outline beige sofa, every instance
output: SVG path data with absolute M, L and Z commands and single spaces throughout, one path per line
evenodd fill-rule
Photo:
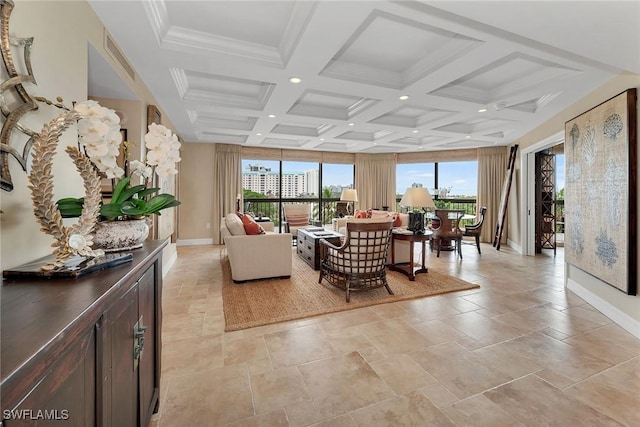
M 347 217 L 338 219 L 333 221 L 334 230 L 342 234 L 346 234 L 346 223 L 352 221 L 362 221 L 373 222 L 381 220 L 384 215 L 391 214 L 391 212 L 381 211 L 374 211 L 372 213 L 372 218 L 363 218 Z M 396 241 L 394 244 L 393 240 L 391 244 L 395 245 L 395 263 L 408 263 L 410 260 L 410 242 L 406 241 Z M 408 225 L 408 214 L 400 214 L 401 224 L 398 228 L 406 228 Z M 391 246 L 387 257 L 386 264 L 391 264 Z
M 265 230 L 265 234 L 255 235 L 246 235 L 240 220 L 240 228 L 232 217 L 236 214 L 230 214 L 221 220 L 221 233 L 222 239 L 227 249 L 228 257 L 230 262 L 233 282 L 239 282 L 257 279 L 277 277 L 290 277 L 292 272 L 292 237 L 290 233 L 274 233 L 274 223 L 270 222 L 259 223 Z

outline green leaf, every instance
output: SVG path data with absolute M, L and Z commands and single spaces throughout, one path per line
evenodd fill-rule
M 125 215 L 132 216 L 139 216 L 146 215 L 147 205 L 145 201 L 141 199 L 132 199 L 122 204 L 121 208 L 121 212 Z
M 151 188 L 138 192 L 138 196 L 139 198 L 143 198 L 156 192 L 161 189 L 158 187 L 156 188 Z
M 130 179 L 129 177 L 125 177 L 119 181 L 114 189 L 112 196 L 112 200 L 116 201 L 117 200 L 119 199 L 120 195 L 124 189 L 129 185 Z
M 108 203 L 110 204 L 102 204 L 100 211 L 101 216 L 107 218 L 108 220 L 112 220 L 118 217 L 123 215 L 121 211 L 121 204 Z
M 163 193 L 153 197 L 148 201 L 147 206 L 147 211 L 150 213 L 156 213 L 160 210 L 165 208 L 176 199 L 173 195 Z
M 146 186 L 142 185 L 136 185 L 138 186 L 131 187 L 126 189 L 121 192 L 117 198 L 115 197 L 112 198 L 112 202 L 115 203 L 122 203 L 131 199 L 133 195 L 134 195 L 139 192 L 145 190 Z

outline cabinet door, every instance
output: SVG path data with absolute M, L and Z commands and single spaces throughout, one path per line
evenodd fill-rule
M 14 409 L 3 408 L 4 426 L 63 426 L 83 427 L 96 425 L 95 410 L 96 386 L 95 382 L 96 364 L 96 347 L 95 332 L 93 328 L 84 335 L 78 338 L 55 362 L 46 376 L 35 386 L 24 400 Z
M 159 375 L 157 375 L 159 363 L 159 356 L 157 343 L 156 306 L 156 298 L 159 298 L 156 291 L 155 269 L 152 265 L 140 279 L 138 283 L 139 305 L 138 303 L 140 325 L 146 328 L 143 335 L 144 342 L 139 360 L 139 379 L 140 425 L 147 426 L 149 422 L 158 401 L 159 387 Z
M 138 386 L 137 379 L 137 369 L 134 360 L 134 327 L 138 318 L 138 287 L 134 286 L 104 314 L 107 320 L 108 334 L 111 338 L 110 343 L 111 378 L 110 387 L 110 419 L 106 424 L 114 427 L 125 426 L 137 426 L 137 390 Z

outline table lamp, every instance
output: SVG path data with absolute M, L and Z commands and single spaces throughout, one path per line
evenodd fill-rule
M 357 191 L 356 189 L 350 189 L 346 188 L 348 189 L 343 189 L 340 198 L 341 201 L 354 202 L 358 202 Z M 349 203 L 347 203 L 347 211 L 349 215 L 353 215 L 353 209 L 349 209 Z
M 404 207 L 419 208 L 431 208 L 435 209 L 435 205 L 431 196 L 427 189 L 422 187 L 410 187 L 405 192 L 399 204 Z M 414 211 L 409 213 L 409 221 L 408 230 L 413 231 L 414 234 L 423 234 L 425 229 L 424 212 Z

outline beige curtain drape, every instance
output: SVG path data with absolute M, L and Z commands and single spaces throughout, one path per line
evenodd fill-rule
M 487 207 L 484 224 L 482 228 L 481 242 L 493 242 L 495 233 L 504 180 L 507 170 L 509 158 L 509 147 L 496 147 L 494 148 L 482 148 L 478 150 L 478 190 L 477 205 L 478 209 L 483 206 Z M 507 223 L 505 220 L 504 228 L 506 231 Z M 507 232 L 503 232 L 503 236 L 507 236 Z
M 395 192 L 396 182 L 396 154 L 356 154 L 355 161 L 355 181 L 354 186 L 358 193 L 358 201 L 355 205 L 356 209 L 361 209 L 376 208 L 381 209 L 387 205 L 391 211 L 395 210 L 396 196 Z
M 220 223 L 222 219 L 228 213 L 237 211 L 237 195 L 242 195 L 241 160 L 241 146 L 237 145 L 217 144 L 214 156 L 213 209 L 213 244 L 221 244 L 220 231 Z

